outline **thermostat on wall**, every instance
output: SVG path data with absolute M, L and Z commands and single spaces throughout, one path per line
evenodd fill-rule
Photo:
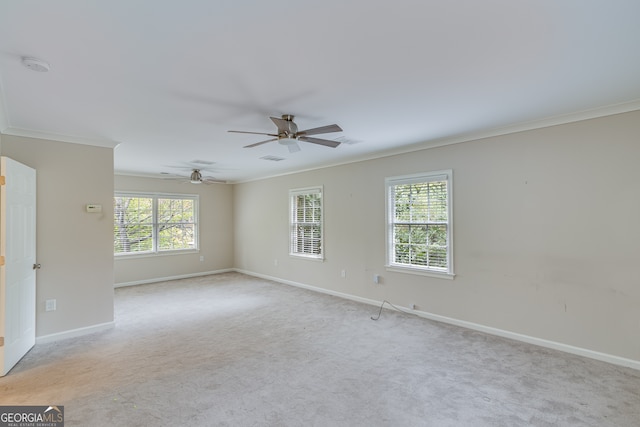
M 102 205 L 98 204 L 87 204 L 86 207 L 86 211 L 89 213 L 98 213 L 102 212 Z

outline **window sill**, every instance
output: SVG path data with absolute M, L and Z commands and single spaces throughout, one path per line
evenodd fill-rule
M 323 256 L 317 257 L 319 256 L 313 256 L 301 254 L 293 253 L 289 253 L 289 256 L 293 258 L 303 259 L 306 260 L 318 262 L 324 262 L 324 258 Z
M 123 259 L 149 258 L 167 256 L 180 255 L 195 254 L 200 252 L 196 249 L 190 249 L 188 250 L 176 250 L 172 251 L 152 252 L 138 253 L 118 254 L 114 254 L 114 260 Z
M 409 274 L 431 277 L 442 279 L 453 280 L 455 276 L 455 274 L 447 272 L 441 272 L 430 270 L 415 268 L 393 265 L 386 265 L 386 270 L 391 272 L 395 272 Z

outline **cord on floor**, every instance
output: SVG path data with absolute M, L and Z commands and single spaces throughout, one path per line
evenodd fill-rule
M 414 314 L 410 312 L 399 308 L 388 301 L 386 300 L 384 300 L 381 305 L 380 308 L 378 315 L 374 318 L 372 315 L 371 320 L 377 321 L 380 318 L 381 314 L 383 308 L 385 303 L 397 310 L 404 313 L 409 314 Z

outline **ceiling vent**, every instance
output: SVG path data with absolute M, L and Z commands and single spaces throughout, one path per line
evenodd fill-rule
M 285 160 L 284 158 L 274 156 L 270 155 L 267 155 L 259 158 L 264 160 L 271 161 L 276 161 L 274 162 Z
M 214 164 L 216 162 L 204 160 L 199 160 L 195 159 L 197 160 L 192 160 L 190 163 L 194 164 L 205 165 L 209 166 Z

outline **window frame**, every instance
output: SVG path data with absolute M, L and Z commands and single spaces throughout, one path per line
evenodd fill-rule
M 199 253 L 199 233 L 200 229 L 199 218 L 199 194 L 193 194 L 147 192 L 114 191 L 114 212 L 115 210 L 115 197 L 143 198 L 148 198 L 152 199 L 152 219 L 151 223 L 152 229 L 152 249 L 147 251 L 115 253 L 115 235 L 114 238 L 114 257 L 121 258 L 150 257 L 170 255 L 176 255 L 188 253 Z M 194 226 L 193 247 L 180 249 L 159 249 L 159 222 L 158 199 L 166 199 L 189 200 L 193 201 L 194 207 L 193 224 Z M 114 214 L 114 228 L 116 218 Z
M 323 261 L 325 253 L 324 246 L 324 194 L 323 185 L 310 187 L 289 189 L 289 256 L 293 257 L 319 261 Z M 298 238 L 296 230 L 299 223 L 297 220 L 297 197 L 319 194 L 320 198 L 320 220 L 316 222 L 313 221 L 304 223 L 318 224 L 320 231 L 319 244 L 320 254 L 315 254 L 296 251 Z
M 453 248 L 453 173 L 451 169 L 389 177 L 385 178 L 386 230 L 386 269 L 390 271 L 449 279 L 453 279 L 455 275 L 454 271 Z M 439 182 L 446 181 L 447 206 L 446 235 L 446 253 L 447 269 L 439 269 L 431 267 L 400 263 L 395 261 L 394 228 L 395 222 L 395 204 L 392 198 L 395 187 L 402 185 L 432 182 Z M 430 221 L 416 223 L 428 225 Z

